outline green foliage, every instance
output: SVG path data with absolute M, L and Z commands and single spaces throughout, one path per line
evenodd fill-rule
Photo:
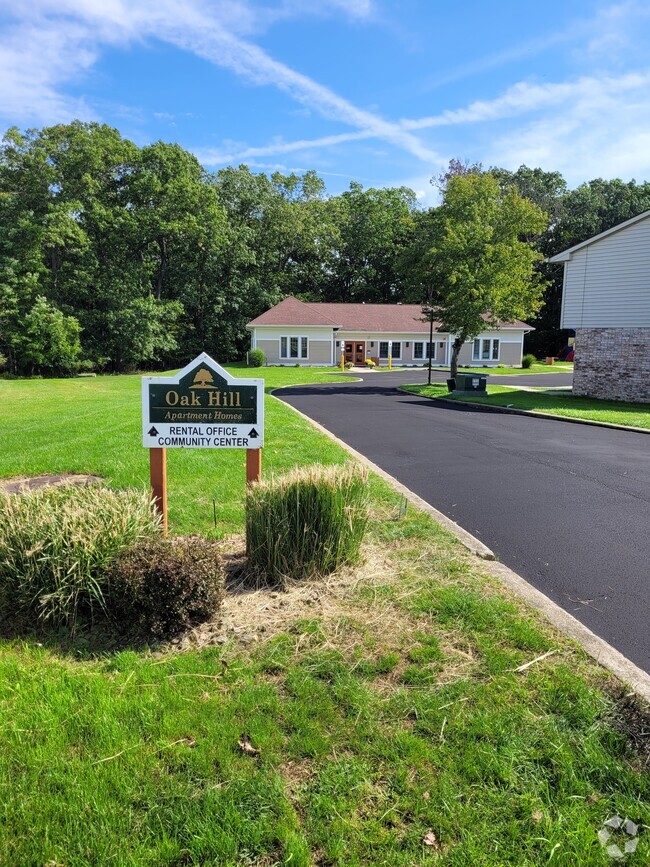
M 138 541 L 159 532 L 159 521 L 148 493 L 136 491 L 114 491 L 95 485 L 80 487 L 68 485 L 7 496 L 0 501 L 0 611 L 5 618 L 15 612 L 32 613 L 41 621 L 75 623 L 79 614 L 106 608 L 107 571 L 119 553 Z
M 537 359 L 533 354 L 528 353 L 523 355 L 522 362 L 522 368 L 529 369 L 532 365 L 536 363 Z
M 176 144 L 159 142 L 140 148 L 106 125 L 76 121 L 38 130 L 9 130 L 0 147 L 0 349 L 12 374 L 55 373 L 71 370 L 80 358 L 91 360 L 100 369 L 119 371 L 156 365 L 179 366 L 206 348 L 220 361 L 243 357 L 248 344 L 247 322 L 290 294 L 310 300 L 394 303 L 409 297 L 419 303 L 438 287 L 447 299 L 464 285 L 476 308 L 489 301 L 529 318 L 539 306 L 539 289 L 549 280 L 551 284 L 528 344 L 538 354 L 555 354 L 566 341 L 557 331 L 561 282 L 559 269 L 534 258 L 531 303 L 522 304 L 517 281 L 530 268 L 529 254 L 512 242 L 516 239 L 547 257 L 650 207 L 650 185 L 597 179 L 568 192 L 561 174 L 521 166 L 516 172 L 453 161 L 441 180 L 443 206 L 421 212 L 411 189 L 365 189 L 355 182 L 341 195 L 326 197 L 323 181 L 314 173 L 258 175 L 244 165 L 207 173 L 194 156 Z M 50 317 L 58 335 L 51 346 L 40 344 L 35 322 Z M 513 292 L 509 293 L 500 278 L 510 260 L 514 266 Z M 552 217 L 545 232 L 535 221 L 540 209 Z M 464 186 L 473 190 L 474 205 L 454 188 Z M 38 306 L 42 297 L 50 305 L 48 314 Z M 496 317 L 504 318 L 496 308 L 485 307 Z M 32 330 L 26 334 L 26 321 L 31 314 Z M 498 186 L 487 195 L 490 181 Z
M 248 363 L 250 367 L 260 367 L 264 366 L 266 359 L 265 355 L 262 349 L 258 348 L 254 348 L 249 351 L 248 356 Z
M 455 335 L 451 363 L 451 376 L 456 374 L 458 354 L 463 344 L 480 334 L 490 323 L 494 327 L 498 322 L 524 319 L 534 313 L 541 305 L 543 286 L 534 267 L 543 257 L 524 237 L 539 234 L 547 226 L 547 217 L 534 203 L 521 197 L 515 188 L 502 189 L 497 179 L 490 174 L 470 173 L 452 175 L 446 183 L 442 205 L 430 215 L 423 228 L 420 262 L 418 266 L 422 290 L 429 293 L 429 303 L 445 330 Z
M 337 301 L 364 301 L 380 303 L 394 303 L 401 299 L 403 292 L 398 269 L 399 255 L 411 242 L 415 225 L 414 215 L 416 200 L 414 192 L 406 187 L 391 189 L 364 189 L 360 183 L 351 183 L 350 190 L 329 201 L 330 213 L 338 231 L 330 262 L 326 263 L 329 279 L 320 279 L 321 287 L 316 300 Z
M 79 336 L 81 330 L 77 319 L 71 316 L 66 316 L 43 296 L 38 296 L 32 308 L 25 316 L 21 333 L 14 336 L 13 345 L 19 366 L 32 372 L 68 373 L 77 368 L 81 347 Z
M 200 536 L 182 538 L 145 540 L 123 552 L 110 569 L 109 611 L 122 627 L 135 627 L 157 638 L 172 636 L 213 616 L 221 605 L 224 587 L 224 572 L 219 545 Z
M 282 477 L 252 485 L 246 493 L 246 523 L 248 568 L 261 584 L 281 585 L 286 581 L 327 575 L 344 564 L 357 562 L 368 519 L 367 470 L 348 463 L 343 467 L 328 467 L 316 466 L 296 470 Z

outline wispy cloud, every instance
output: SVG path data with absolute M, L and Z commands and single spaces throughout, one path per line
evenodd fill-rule
M 634 66 L 623 62 L 640 48 L 636 28 L 650 17 L 648 0 L 628 0 L 602 5 L 593 17 L 576 20 L 566 27 L 458 67 L 444 79 L 454 80 L 569 45 L 574 62 L 572 78 L 552 82 L 529 79 L 516 82 L 490 99 L 477 100 L 436 113 L 396 120 L 384 117 L 380 109 L 362 105 L 268 53 L 255 38 L 266 29 L 300 16 L 340 17 L 360 27 L 380 19 L 379 0 L 266 0 L 265 6 L 252 0 L 31 0 L 20 4 L 12 0 L 0 0 L 0 8 L 8 21 L 0 48 L 0 116 L 22 125 L 38 125 L 101 116 L 103 107 L 74 96 L 108 47 L 126 48 L 155 39 L 176 47 L 255 85 L 283 92 L 294 104 L 293 114 L 321 117 L 332 123 L 331 134 L 290 140 L 280 135 L 264 143 L 224 142 L 218 147 L 194 149 L 202 163 L 212 166 L 244 161 L 262 166 L 266 158 L 294 154 L 294 159 L 330 168 L 322 155 L 344 145 L 373 139 L 403 162 L 402 169 L 427 201 L 430 193 L 423 179 L 438 171 L 453 156 L 461 155 L 487 163 L 515 167 L 522 162 L 562 170 L 568 179 L 584 179 L 585 173 L 598 174 L 650 172 L 650 68 L 645 57 Z M 175 120 L 162 103 L 154 116 L 158 122 Z M 452 137 L 454 127 L 462 131 L 463 139 Z M 436 139 L 447 142 L 443 151 Z
M 30 20 L 15 28 L 16 44 L 24 43 L 31 30 L 41 42 L 53 36 L 62 37 L 62 53 L 67 56 L 76 48 L 83 57 L 68 68 L 68 79 L 74 78 L 81 69 L 91 67 L 101 43 L 125 43 L 148 37 L 155 37 L 175 45 L 260 86 L 273 86 L 325 118 L 356 128 L 394 145 L 423 161 L 439 161 L 439 156 L 403 127 L 357 105 L 320 83 L 272 57 L 257 45 L 237 35 L 228 27 L 236 18 L 237 28 L 242 29 L 242 20 L 252 13 L 246 3 L 222 2 L 212 7 L 200 7 L 193 3 L 178 4 L 167 0 L 154 4 L 149 0 L 138 0 L 128 4 L 119 0 L 63 0 L 56 4 L 51 0 L 36 0 L 24 17 Z M 64 99 L 56 89 L 64 82 L 65 63 L 59 61 L 48 78 L 48 63 L 40 63 L 32 56 L 29 61 L 32 68 L 37 70 L 42 92 L 36 111 L 44 107 L 42 103 L 49 97 L 56 112 Z M 358 15 L 367 14 L 371 3 L 359 0 L 350 7 Z M 63 34 L 61 13 L 65 15 L 65 24 L 77 32 L 77 39 Z M 16 106 L 8 100 L 2 107 L 4 112 Z
M 12 119 L 14 123 L 51 123 L 67 121 L 80 116 L 91 120 L 96 114 L 83 99 L 70 96 L 62 87 L 73 77 L 80 80 L 96 62 L 96 53 L 88 43 L 86 29 L 70 22 L 63 35 L 58 28 L 46 28 L 27 22 L 21 26 L 6 29 L 0 50 L 0 106 L 4 116 Z
M 520 115 L 546 108 L 583 102 L 592 103 L 596 100 L 604 100 L 614 96 L 622 96 L 648 86 L 650 73 L 643 71 L 616 77 L 583 77 L 574 81 L 549 83 L 520 82 L 507 89 L 504 94 L 492 100 L 475 101 L 465 108 L 446 111 L 438 115 L 411 120 L 405 120 L 401 123 L 405 129 L 413 130 L 497 120 Z

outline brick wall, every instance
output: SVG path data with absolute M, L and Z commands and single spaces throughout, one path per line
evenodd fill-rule
M 593 328 L 577 330 L 573 390 L 575 394 L 615 400 L 650 402 L 650 328 Z

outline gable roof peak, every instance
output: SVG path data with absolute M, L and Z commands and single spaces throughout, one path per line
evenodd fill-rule
M 550 263 L 557 263 L 569 261 L 573 253 L 592 244 L 596 243 L 605 238 L 650 217 L 650 210 L 645 211 L 602 232 L 595 235 L 590 238 L 552 256 L 546 260 Z

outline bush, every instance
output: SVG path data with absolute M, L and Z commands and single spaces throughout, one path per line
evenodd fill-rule
M 525 354 L 522 359 L 522 368 L 527 369 L 531 367 L 537 361 L 536 357 L 532 354 Z
M 354 366 L 353 362 L 349 361 L 346 361 L 344 367 L 349 370 L 353 368 Z
M 262 349 L 258 348 L 254 348 L 249 351 L 248 356 L 248 366 L 253 367 L 262 367 L 265 363 L 266 359 L 265 354 Z
M 159 531 L 160 521 L 148 493 L 137 491 L 113 491 L 97 485 L 82 487 L 66 485 L 59 487 L 26 492 L 0 498 L 0 612 L 31 612 L 40 620 L 74 625 L 80 612 L 92 612 L 94 608 L 106 609 L 107 570 L 121 552 L 138 541 Z
M 293 471 L 286 476 L 252 485 L 246 493 L 246 522 L 248 565 L 251 575 L 261 584 L 281 586 L 287 581 L 325 575 L 334 571 L 343 564 L 356 562 L 368 521 L 367 470 L 356 465 L 348 464 L 343 467 L 327 467 L 317 466 Z
M 188 537 L 172 539 L 156 539 L 141 542 L 121 555 L 114 564 L 110 574 L 111 613 L 118 618 L 122 627 L 135 627 L 157 638 L 172 636 L 212 616 L 220 608 L 224 590 L 224 570 L 218 544 L 201 537 Z
M 365 364 L 368 368 L 372 369 L 376 367 L 376 365 L 373 359 L 369 358 L 365 360 Z

